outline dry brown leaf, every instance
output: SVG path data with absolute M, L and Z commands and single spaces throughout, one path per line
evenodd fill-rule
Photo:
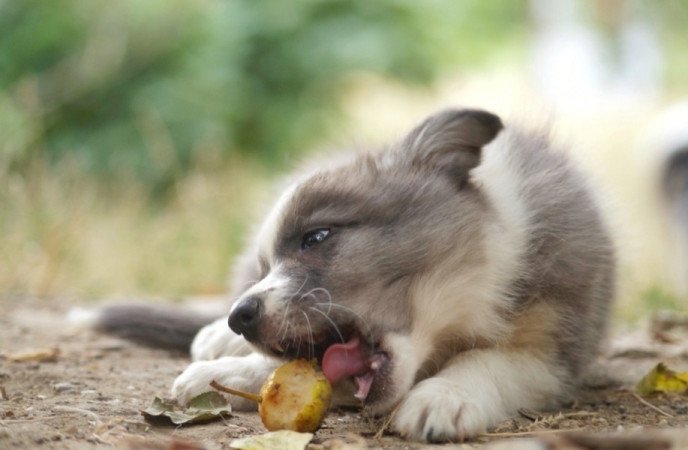
M 154 423 L 172 423 L 176 425 L 183 425 L 201 423 L 219 419 L 230 415 L 231 411 L 231 407 L 225 398 L 220 394 L 213 391 L 209 391 L 193 398 L 186 408 L 181 408 L 176 402 L 155 397 L 152 404 L 146 409 L 141 411 L 142 414 L 147 421 Z

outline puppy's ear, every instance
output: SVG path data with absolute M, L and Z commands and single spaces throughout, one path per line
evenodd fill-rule
M 494 139 L 503 127 L 502 123 L 499 117 L 491 113 L 480 110 L 462 109 L 464 110 L 446 110 L 431 116 L 413 130 L 409 134 L 404 140 L 402 151 L 406 152 L 405 156 L 411 158 L 410 162 L 413 167 L 426 168 L 448 174 L 460 189 L 468 180 L 469 171 L 480 163 L 482 147 Z

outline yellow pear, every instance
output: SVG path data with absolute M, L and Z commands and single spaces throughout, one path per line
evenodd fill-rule
M 330 404 L 332 389 L 329 383 L 321 371 L 317 370 L 315 364 L 303 359 L 297 359 L 289 362 L 277 368 L 268 378 L 261 388 L 260 395 L 262 399 L 259 408 L 259 413 L 266 428 L 271 431 L 285 429 L 302 432 L 313 432 L 319 427 L 323 420 Z
M 329 407 L 332 393 L 332 388 L 322 372 L 318 369 L 315 363 L 304 359 L 298 359 L 286 363 L 276 368 L 263 384 L 259 395 L 246 393 L 225 387 L 213 381 L 211 385 L 216 389 L 259 402 L 259 414 L 266 429 L 270 431 L 283 430 L 289 430 L 301 432 L 313 432 L 319 428 Z

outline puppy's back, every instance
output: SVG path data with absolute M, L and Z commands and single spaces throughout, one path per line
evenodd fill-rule
M 513 201 L 519 203 L 523 214 L 524 240 L 522 262 L 524 267 L 511 286 L 511 292 L 515 299 L 515 314 L 529 315 L 539 311 L 551 316 L 542 319 L 555 321 L 554 331 L 548 335 L 544 334 L 539 339 L 553 341 L 542 345 L 554 344 L 557 361 L 573 380 L 577 378 L 586 365 L 595 355 L 603 334 L 614 292 L 615 265 L 613 245 L 598 202 L 587 180 L 574 166 L 564 152 L 552 150 L 548 134 L 544 132 L 529 133 L 518 129 L 507 129 L 490 150 L 486 148 L 485 157 L 502 158 L 512 178 Z M 524 317 L 523 323 L 532 324 Z

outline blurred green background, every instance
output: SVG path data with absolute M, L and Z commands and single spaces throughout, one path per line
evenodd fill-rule
M 352 1 L 132 0 L 0 0 L 0 293 L 89 298 L 117 295 L 180 296 L 219 293 L 225 291 L 227 271 L 245 236 L 255 231 L 257 214 L 269 202 L 271 182 L 305 156 L 330 143 L 348 142 L 360 132 L 369 143 L 399 135 L 397 129 L 375 121 L 376 116 L 396 117 L 398 103 L 424 106 L 409 107 L 414 120 L 432 108 L 418 98 L 436 98 L 446 89 L 488 91 L 484 86 L 471 89 L 469 81 L 509 74 L 516 78 L 530 76 L 533 43 L 538 31 L 535 2 L 520 0 L 407 1 L 403 0 Z M 603 36 L 613 35 L 628 12 L 645 17 L 656 37 L 663 61 L 657 104 L 687 94 L 686 77 L 688 73 L 688 0 L 658 2 L 576 1 L 586 23 Z M 399 126 L 413 123 L 404 117 Z

